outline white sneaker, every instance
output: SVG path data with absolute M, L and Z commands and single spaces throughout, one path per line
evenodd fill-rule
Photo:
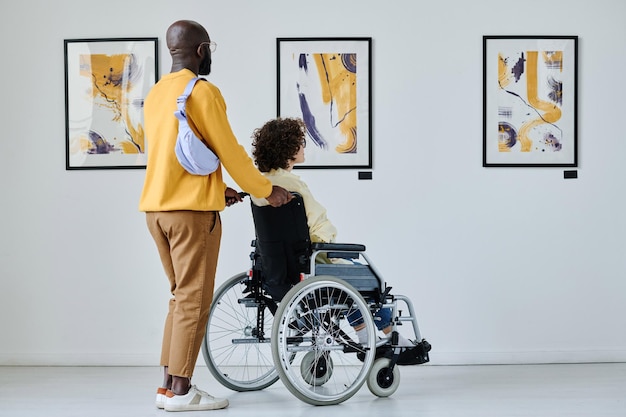
M 166 396 L 167 389 L 160 386 L 157 390 L 155 404 L 157 408 L 161 409 L 165 408 L 164 407 Z
M 216 398 L 205 392 L 200 390 L 195 386 L 194 384 L 186 395 L 176 395 L 171 391 L 167 391 L 164 407 L 165 411 L 189 411 L 212 410 L 226 408 L 229 404 L 228 399 Z

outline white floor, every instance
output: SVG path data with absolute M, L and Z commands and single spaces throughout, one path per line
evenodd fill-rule
M 226 396 L 231 406 L 226 410 L 182 413 L 182 415 L 246 416 L 255 417 L 308 416 L 315 417 L 388 416 L 453 417 L 457 416 L 496 417 L 552 417 L 557 416 L 626 417 L 626 363 L 615 364 L 511 365 L 483 366 L 436 366 L 426 365 L 401 368 L 401 384 L 397 392 L 389 398 L 377 398 L 364 386 L 354 397 L 337 406 L 317 407 L 303 403 L 290 394 L 280 382 L 262 391 L 243 393 L 232 392 L 215 382 L 206 368 L 198 368 L 193 380 L 199 387 L 217 396 Z M 161 369 L 148 367 L 0 367 L 0 416 L 21 417 L 38 417 L 161 416 L 173 414 L 154 408 L 154 393 L 161 378 Z

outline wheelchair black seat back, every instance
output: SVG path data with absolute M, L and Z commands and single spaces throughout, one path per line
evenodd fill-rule
M 288 203 L 280 207 L 264 206 L 257 206 L 251 203 L 256 236 L 255 241 L 254 268 L 260 274 L 261 284 L 264 290 L 277 302 L 281 300 L 291 287 L 301 280 L 302 274 L 310 273 L 310 258 L 312 250 L 304 204 L 302 198 L 299 194 L 294 194 L 294 198 Z
M 251 205 L 256 237 L 255 269 L 259 272 L 262 287 L 276 302 L 280 301 L 291 287 L 301 281 L 304 274 L 340 276 L 345 281 L 356 288 L 367 299 L 371 299 L 377 302 L 381 301 L 384 285 L 370 265 L 351 263 L 336 264 L 330 263 L 316 264 L 313 253 L 324 252 L 327 258 L 338 258 L 357 259 L 366 248 L 361 244 L 337 243 L 311 243 L 305 208 L 301 194 L 292 193 L 294 197 L 289 203 L 279 207 Z

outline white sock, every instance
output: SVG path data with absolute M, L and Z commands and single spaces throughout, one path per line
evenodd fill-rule
M 366 344 L 368 341 L 368 335 L 367 328 L 365 327 L 361 329 L 356 331 L 356 333 L 358 340 L 360 344 Z
M 361 329 L 356 331 L 357 338 L 359 343 L 365 345 L 368 341 L 368 335 L 367 328 L 363 328 Z M 398 333 L 398 346 L 405 347 L 409 347 L 414 346 L 414 344 L 400 333 Z M 390 335 L 385 335 L 388 336 Z
M 413 343 L 402 335 L 400 334 L 398 334 L 398 346 L 404 346 L 406 347 L 413 346 Z

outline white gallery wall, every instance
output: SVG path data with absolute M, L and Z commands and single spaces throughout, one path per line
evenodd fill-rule
M 176 19 L 195 19 L 204 25 L 218 45 L 210 79 L 221 88 L 235 133 L 249 150 L 251 131 L 276 115 L 276 37 L 373 37 L 373 180 L 358 180 L 356 170 L 299 170 L 338 227 L 340 241 L 362 242 L 395 292 L 409 296 L 416 305 L 423 334 L 433 345 L 432 364 L 626 361 L 626 173 L 626 138 L 621 127 L 626 115 L 626 85 L 623 74 L 626 63 L 626 3 L 622 0 L 528 0 L 514 5 L 493 0 L 391 1 L 357 0 L 318 0 L 314 2 L 279 0 L 139 0 L 131 1 L 25 0 L 0 3 L 2 110 L 0 114 L 0 283 L 0 365 L 157 365 L 169 288 L 138 203 L 144 170 L 65 171 L 64 38 L 160 37 L 160 74 L 169 73 L 170 59 L 164 44 L 165 30 Z M 564 179 L 563 168 L 482 168 L 482 39 L 483 35 L 579 35 L 578 179 Z M 247 268 L 253 230 L 247 202 L 223 212 L 224 230 L 217 283 Z

